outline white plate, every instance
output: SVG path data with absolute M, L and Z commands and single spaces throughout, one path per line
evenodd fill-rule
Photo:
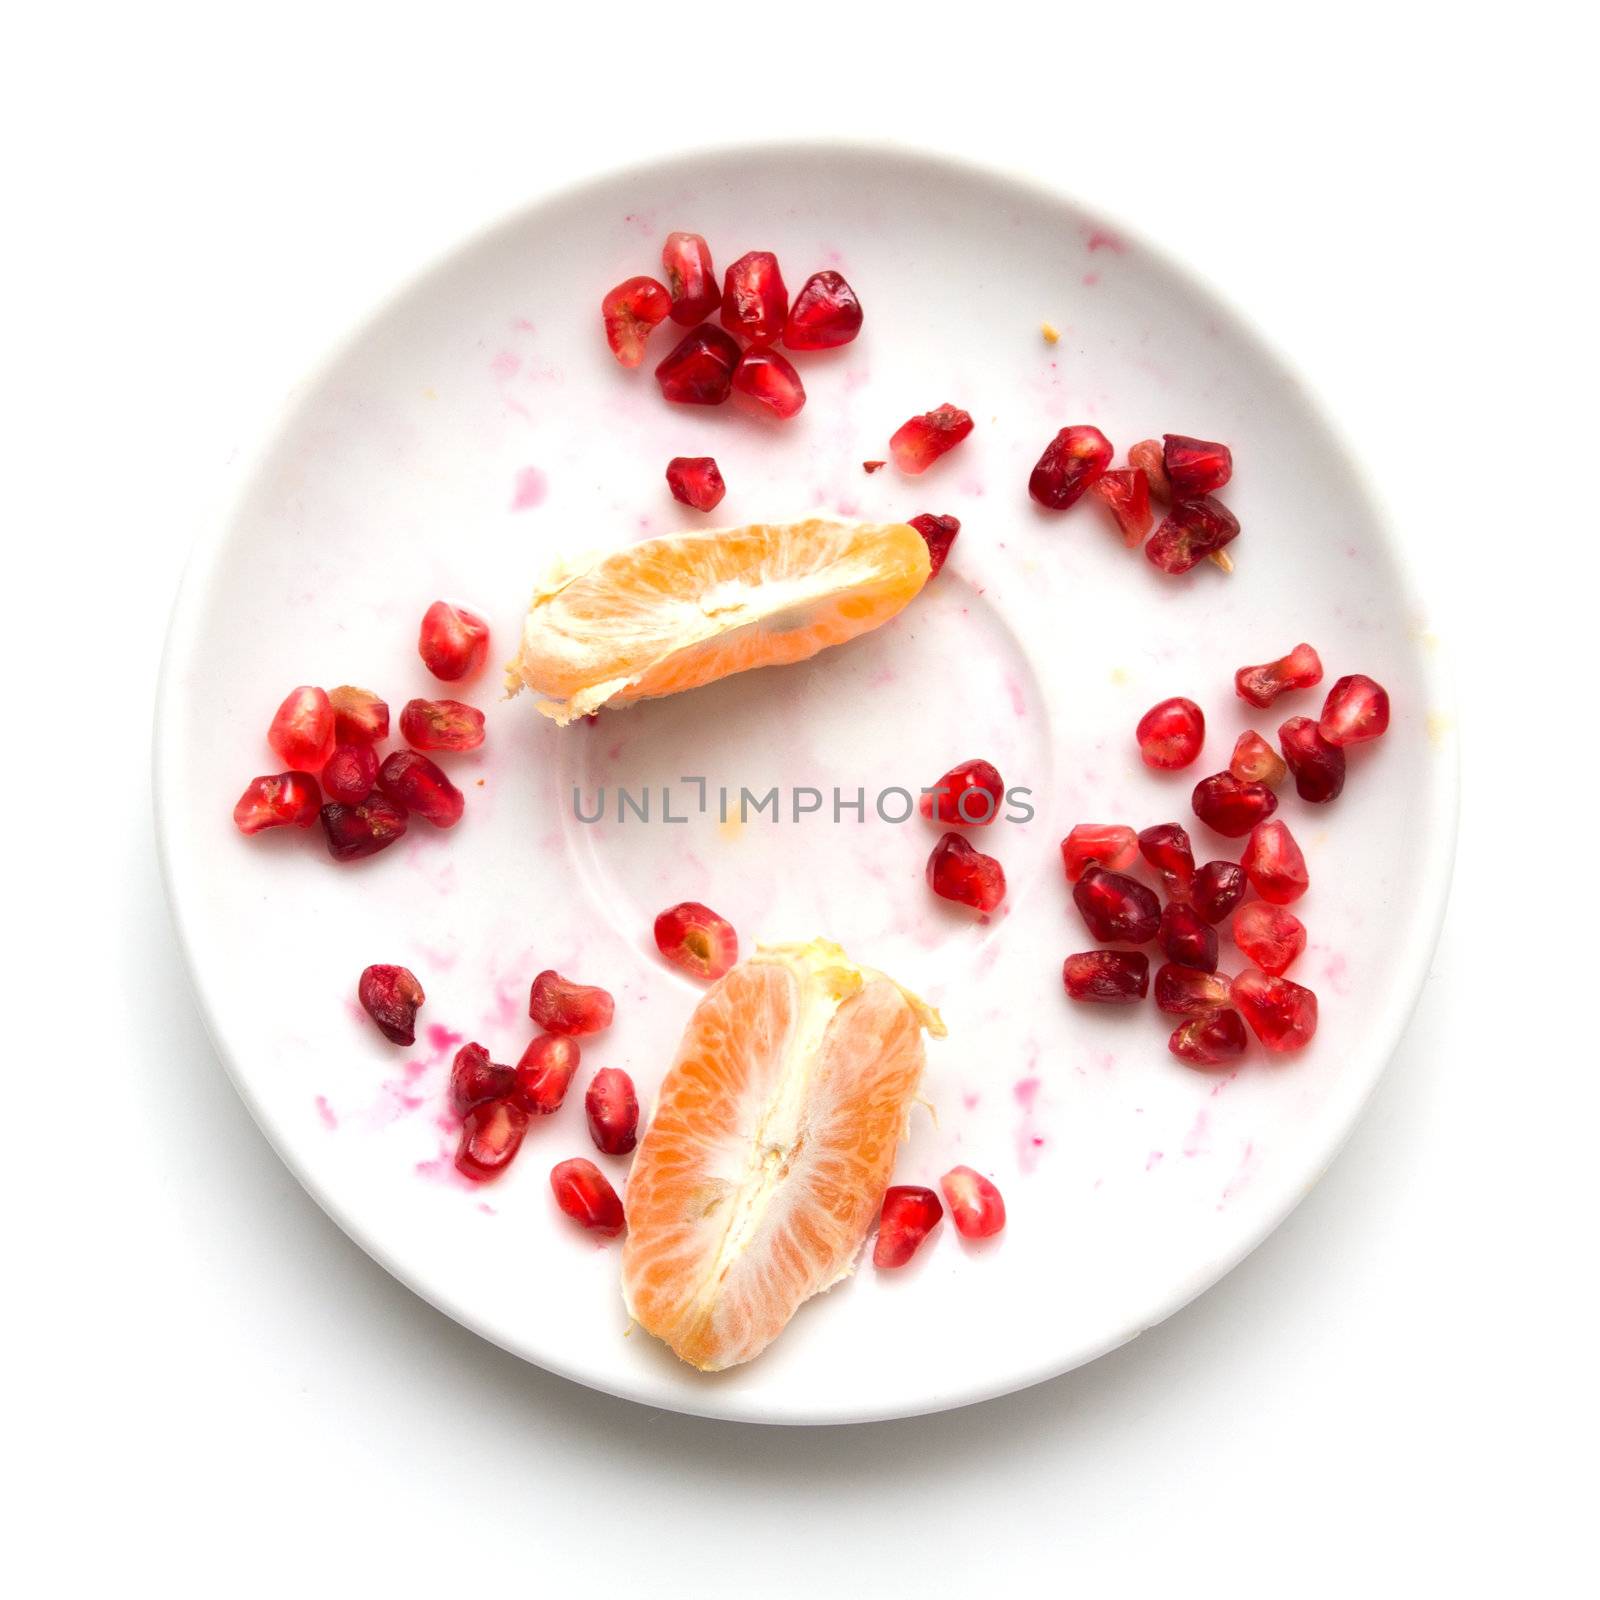
M 288 408 L 230 516 L 197 555 L 177 605 L 157 721 L 159 827 L 171 899 L 207 1024 L 246 1101 L 287 1164 L 353 1238 L 442 1311 L 542 1366 L 613 1393 L 680 1410 L 769 1422 L 837 1422 L 934 1411 L 1034 1383 L 1092 1358 L 1169 1314 L 1239 1261 L 1309 1189 L 1348 1133 L 1413 1007 L 1442 911 L 1453 841 L 1456 776 L 1425 614 L 1360 475 L 1296 378 L 1221 303 L 1160 256 L 1040 188 L 956 165 L 883 150 L 779 148 L 687 158 L 598 181 L 536 205 L 434 268 L 355 337 Z M 580 1100 L 590 1066 L 625 1065 L 648 1100 L 698 993 L 654 956 L 652 915 L 682 897 L 710 902 L 754 940 L 830 936 L 939 1005 L 951 1036 L 930 1046 L 927 1090 L 939 1116 L 917 1115 L 896 1178 L 928 1184 L 957 1160 L 992 1171 L 1009 1200 L 1010 1227 L 993 1247 L 966 1249 L 947 1225 L 900 1275 L 864 1271 L 807 1307 L 759 1361 L 715 1378 L 696 1374 L 627 1323 L 617 1292 L 617 1250 L 576 1232 L 552 1207 L 548 1167 L 589 1149 Z M 730 487 L 717 522 L 788 518 L 819 507 L 881 519 L 950 511 L 964 526 L 947 569 L 895 623 L 835 653 L 558 731 L 484 677 L 467 693 L 489 712 L 487 750 L 456 761 L 470 811 L 453 835 L 419 824 L 386 856 L 339 868 L 314 833 L 240 838 L 229 810 L 250 775 L 275 769 L 263 736 L 277 699 L 296 682 L 368 684 L 392 703 L 436 691 L 413 649 L 421 610 L 442 594 L 484 610 L 503 659 L 534 581 L 552 556 L 703 522 L 668 498 L 661 473 L 670 455 L 715 453 Z M 1318 645 L 1331 676 L 1365 670 L 1392 690 L 1396 718 L 1386 741 L 1357 752 L 1340 802 L 1281 807 L 1310 859 L 1309 951 L 1294 974 L 1321 993 L 1322 1031 L 1307 1053 L 1219 1077 L 1185 1070 L 1165 1052 L 1166 1018 L 1071 1007 L 1060 990 L 1061 958 L 1089 945 L 1061 876 L 1056 842 L 1076 820 L 1187 821 L 1194 779 L 1225 766 L 1236 733 L 1321 704 L 1307 694 L 1253 718 L 1231 692 L 1233 668 L 1280 654 L 1302 637 Z M 663 404 L 650 374 L 670 331 L 636 374 L 614 364 L 599 335 L 599 295 L 624 276 L 655 271 L 670 228 L 703 231 L 720 267 L 749 247 L 777 250 L 792 288 L 823 265 L 843 270 L 866 306 L 865 334 L 845 350 L 798 359 L 811 400 L 791 426 Z M 1005 913 L 986 926 L 932 898 L 922 879 L 932 829 L 870 821 L 584 825 L 573 819 L 572 786 L 671 784 L 683 812 L 693 786 L 913 787 L 980 753 L 1034 793 L 1035 821 L 988 830 L 1013 886 Z M 1120 546 L 1093 504 L 1049 516 L 1026 497 L 1028 469 L 1058 426 L 1092 420 L 1120 449 L 1164 429 L 1229 440 L 1236 454 L 1237 571 L 1169 580 Z M 473 1191 L 450 1173 L 446 1028 L 513 1060 L 527 1039 L 527 983 L 545 965 L 616 991 L 618 1023 L 588 1047 L 577 1089 L 500 1183 Z M 978 418 L 972 439 L 919 480 L 861 470 L 905 417 L 949 400 Z M 1139 766 L 1131 732 L 1143 709 L 1174 692 L 1202 701 L 1212 728 L 1200 765 L 1165 779 Z M 374 960 L 410 964 L 429 992 L 416 1051 L 388 1047 L 353 1006 L 356 974 Z M 1194 825 L 1200 858 L 1239 851 Z

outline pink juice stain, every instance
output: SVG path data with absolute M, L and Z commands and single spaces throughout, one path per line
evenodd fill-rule
M 318 1115 L 324 1126 L 330 1130 L 336 1130 L 339 1124 L 337 1116 L 334 1112 L 325 1096 L 318 1094 L 314 1102 Z
M 1238 1168 L 1222 1191 L 1216 1209 L 1221 1210 L 1226 1203 L 1240 1192 L 1251 1180 L 1259 1169 L 1261 1163 L 1252 1141 L 1247 1141 L 1244 1147 Z
M 1103 249 L 1119 254 L 1125 253 L 1126 247 L 1125 241 L 1117 234 L 1107 229 L 1095 229 L 1089 235 L 1086 242 L 1087 248 L 1091 253 Z
M 1013 1094 L 1022 1112 L 1016 1136 L 1019 1169 L 1024 1173 L 1031 1172 L 1036 1166 L 1039 1153 L 1046 1141 L 1038 1132 L 1036 1122 L 1037 1100 L 1042 1081 L 1036 1076 L 1030 1076 L 1018 1080 L 1013 1086 Z
M 510 350 L 502 350 L 495 355 L 490 364 L 490 370 L 493 376 L 501 380 L 507 380 L 515 376 L 521 369 L 521 358 Z
M 521 468 L 516 476 L 509 510 L 516 512 L 536 508 L 544 502 L 548 493 L 548 479 L 542 470 L 532 465 Z
M 1209 1151 L 1209 1115 L 1203 1108 L 1197 1114 L 1182 1144 L 1181 1152 L 1184 1157 L 1191 1158 L 1205 1154 Z

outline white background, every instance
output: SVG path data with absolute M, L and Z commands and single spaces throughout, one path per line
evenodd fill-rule
M 3 1575 L 18 1594 L 123 1592 L 138 1571 L 174 1594 L 570 1592 L 571 1586 L 705 1596 L 1575 1592 L 1594 1579 L 1578 1534 L 1593 1512 L 1596 1074 L 1593 592 L 1596 554 L 1593 10 L 1576 7 L 1053 6 L 1026 20 L 997 7 L 598 7 L 580 29 L 551 8 L 227 6 L 41 7 L 8 23 L 0 70 L 5 215 L 0 392 L 9 768 L 4 784 L 8 1110 Z M 778 1431 L 676 1418 L 582 1391 L 482 1344 L 396 1285 L 326 1220 L 269 1152 L 217 1065 L 187 993 L 152 857 L 147 758 L 154 678 L 170 596 L 227 466 L 332 339 L 459 237 L 557 182 L 699 141 L 820 134 L 884 137 L 1030 171 L 1186 256 L 1310 375 L 1387 495 L 1456 663 L 1465 766 L 1460 868 L 1443 942 L 1410 1032 L 1346 1153 L 1286 1225 L 1218 1288 L 1129 1347 L 1048 1386 L 955 1414 L 857 1429 Z

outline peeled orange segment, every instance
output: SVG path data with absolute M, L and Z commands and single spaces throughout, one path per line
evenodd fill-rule
M 853 963 L 837 945 L 820 940 L 804 945 L 762 946 L 712 987 L 694 1012 L 634 1160 L 625 1197 L 628 1231 L 623 1254 L 623 1296 L 635 1320 L 693 1366 L 712 1372 L 752 1359 L 779 1334 L 802 1302 L 848 1275 L 883 1197 L 924 1065 L 923 1031 L 945 1033 L 937 1013 L 878 971 Z
M 507 668 L 509 689 L 531 688 L 540 698 L 538 709 L 562 724 L 601 707 L 681 692 L 751 668 L 794 663 L 871 630 L 894 616 L 918 593 L 930 574 L 928 547 L 909 524 L 849 523 L 818 518 L 790 524 L 754 524 L 733 530 L 684 532 L 647 540 L 554 574 L 534 596 L 517 655 Z

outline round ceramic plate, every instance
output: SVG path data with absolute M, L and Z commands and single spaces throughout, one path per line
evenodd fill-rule
M 349 1234 L 434 1306 L 540 1366 L 619 1395 L 683 1411 L 770 1422 L 858 1421 L 950 1407 L 1050 1378 L 1132 1337 L 1214 1282 L 1277 1224 L 1330 1162 L 1389 1057 L 1423 980 L 1447 886 L 1456 786 L 1425 613 L 1358 471 L 1296 377 L 1222 303 L 1160 255 L 1040 188 L 955 164 L 881 150 L 776 148 L 681 159 L 598 181 L 537 204 L 444 261 L 378 314 L 297 396 L 188 576 L 176 609 L 157 723 L 159 829 L 171 899 L 207 1024 L 246 1101 L 287 1164 Z M 589 1153 L 581 1091 L 592 1067 L 626 1067 L 647 1104 L 699 993 L 654 954 L 653 914 L 680 899 L 704 900 L 732 920 L 744 943 L 829 937 L 938 1005 L 946 1019 L 895 1178 L 929 1185 L 958 1161 L 993 1174 L 1009 1202 L 1007 1232 L 971 1249 L 945 1224 L 904 1272 L 856 1274 L 806 1306 L 758 1361 L 714 1377 L 693 1372 L 627 1320 L 618 1294 L 618 1249 L 579 1232 L 555 1210 L 546 1176 L 555 1160 Z M 730 488 L 714 522 L 954 513 L 963 525 L 949 565 L 891 625 L 823 656 L 558 730 L 489 672 L 465 691 L 489 716 L 486 748 L 448 761 L 468 801 L 453 833 L 416 823 L 396 849 L 349 867 L 329 860 L 319 830 L 240 837 L 229 814 L 248 777 L 276 769 L 263 734 L 290 685 L 359 683 L 401 703 L 437 692 L 414 649 L 419 615 L 439 595 L 482 610 L 505 659 L 534 585 L 554 557 L 705 524 L 667 496 L 662 469 L 676 455 L 715 454 Z M 1196 1073 L 1171 1058 L 1159 1012 L 1074 1007 L 1061 992 L 1063 956 L 1091 945 L 1063 880 L 1057 842 L 1076 821 L 1190 822 L 1200 858 L 1240 853 L 1190 816 L 1193 781 L 1225 766 L 1237 733 L 1320 707 L 1320 690 L 1257 714 L 1233 696 L 1232 672 L 1304 640 L 1316 643 L 1331 677 L 1362 670 L 1389 686 L 1396 713 L 1387 739 L 1355 751 L 1337 804 L 1281 806 L 1310 863 L 1309 948 L 1292 975 L 1321 995 L 1321 1032 L 1298 1058 L 1251 1053 L 1236 1072 Z M 866 307 L 864 334 L 844 349 L 798 359 L 810 400 L 792 424 L 663 403 L 651 372 L 674 338 L 660 329 L 640 371 L 620 369 L 600 336 L 599 297 L 627 275 L 658 272 L 661 240 L 676 227 L 705 234 L 720 267 L 751 247 L 777 251 L 792 288 L 823 266 L 843 271 Z M 1230 442 L 1237 472 L 1224 497 L 1243 525 L 1231 577 L 1209 564 L 1176 581 L 1124 549 L 1092 499 L 1065 515 L 1040 512 L 1025 493 L 1029 470 L 1056 428 L 1092 421 L 1118 446 L 1171 430 Z M 527 986 L 545 966 L 614 991 L 617 1024 L 590 1043 L 569 1104 L 532 1130 L 512 1170 L 482 1188 L 457 1178 L 444 1095 L 452 1049 L 466 1037 L 513 1061 L 528 1039 Z M 973 755 L 993 760 L 1033 813 L 982 834 L 1011 884 L 1002 912 L 985 921 L 931 896 L 923 869 L 936 835 L 899 797 Z M 978 419 L 971 439 L 920 478 L 863 470 L 903 420 L 949 400 Z M 1200 763 L 1168 777 L 1141 768 L 1132 728 L 1152 702 L 1180 692 L 1203 703 L 1211 726 Z M 372 961 L 410 965 L 429 996 L 413 1051 L 385 1044 L 353 1002 L 357 976 Z

